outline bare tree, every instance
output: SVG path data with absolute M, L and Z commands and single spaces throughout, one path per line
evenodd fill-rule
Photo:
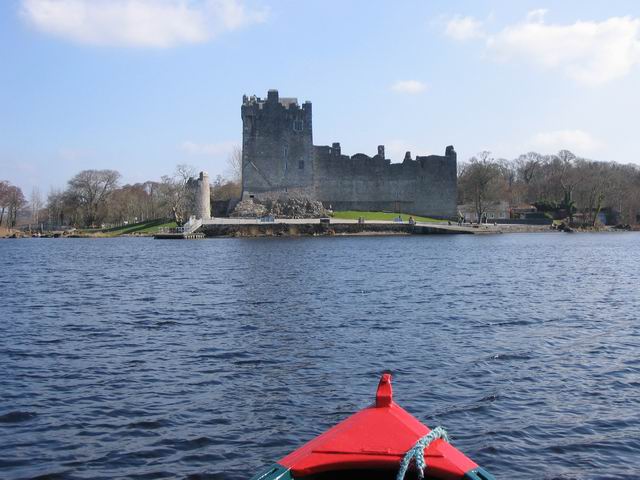
M 1 228 L 4 215 L 5 211 L 8 207 L 9 201 L 9 196 L 10 182 L 2 180 L 0 183 L 0 226 Z
M 606 205 L 612 208 L 619 213 L 621 223 L 626 224 L 633 224 L 638 223 L 638 216 L 640 213 L 640 168 L 634 164 L 625 165 L 613 164 L 610 168 L 611 181 L 609 190 L 607 194 Z
M 240 184 L 242 180 L 242 148 L 236 145 L 233 148 L 227 160 L 227 164 L 229 171 L 229 178 L 232 182 Z
M 536 152 L 528 152 L 527 154 L 523 154 L 514 161 L 519 178 L 524 184 L 529 185 L 539 172 L 544 162 L 544 156 Z
M 487 210 L 487 206 L 493 201 L 499 198 L 500 181 L 501 173 L 499 164 L 491 157 L 489 151 L 484 151 L 479 153 L 477 157 L 473 157 L 464 167 L 459 179 L 459 183 L 466 193 L 467 198 L 473 203 L 478 223 L 480 223 Z
M 157 219 L 162 216 L 160 213 L 160 183 L 153 181 L 148 181 L 143 184 L 144 189 L 147 193 L 148 211 L 148 218 Z
M 40 220 L 40 214 L 43 207 L 43 200 L 38 187 L 33 187 L 31 193 L 30 199 L 29 201 L 31 209 L 31 220 L 35 225 L 39 224 Z
M 27 205 L 27 201 L 21 189 L 16 186 L 10 185 L 8 189 L 7 199 L 8 219 L 7 218 L 8 227 L 12 228 L 16 225 L 18 212 Z
M 517 171 L 514 163 L 504 159 L 498 159 L 495 163 L 501 177 L 496 181 L 502 185 L 496 185 L 496 187 L 501 186 L 503 191 L 500 196 L 505 199 L 511 204 L 519 203 L 521 200 L 521 192 L 520 186 L 517 182 Z
M 241 198 L 240 197 L 242 192 L 240 183 L 226 179 L 220 175 L 218 175 L 213 182 L 211 186 L 211 199 L 215 201 L 221 201 Z
M 90 226 L 96 224 L 105 213 L 103 209 L 109 196 L 117 186 L 120 176 L 119 172 L 112 170 L 84 170 L 73 177 L 68 183 L 68 188 L 67 192 L 76 199 L 83 213 L 85 225 Z
M 562 150 L 558 152 L 557 157 L 560 161 L 561 166 L 559 179 L 564 192 L 570 195 L 575 187 L 576 181 L 576 176 L 572 175 L 573 171 L 573 163 L 576 159 L 576 156 L 571 152 L 567 150 Z
M 64 195 L 61 190 L 51 189 L 47 197 L 47 201 L 46 205 L 48 217 L 49 228 L 55 226 L 59 226 L 64 224 L 65 217 L 64 212 Z
M 516 180 L 519 187 L 522 200 L 527 202 L 532 203 L 540 199 L 541 193 L 545 188 L 544 175 L 544 167 L 547 160 L 546 157 L 536 152 L 529 152 L 520 156 L 512 162 L 516 173 Z
M 577 180 L 575 188 L 575 194 L 576 200 L 582 214 L 583 221 L 595 227 L 600 214 L 604 206 L 605 199 L 612 193 L 612 187 L 614 176 L 612 171 L 606 163 L 579 159 L 576 162 L 576 174 Z
M 182 164 L 177 166 L 173 176 L 163 176 L 160 186 L 163 202 L 173 217 L 175 222 L 180 225 L 187 221 L 189 212 L 193 210 L 194 201 L 193 188 L 191 188 L 192 178 L 196 176 L 196 171 L 194 167 Z

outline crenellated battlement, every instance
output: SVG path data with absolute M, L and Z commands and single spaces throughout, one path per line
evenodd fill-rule
M 298 102 L 298 99 L 294 97 L 280 97 L 277 90 L 269 90 L 268 94 L 266 98 L 261 98 L 254 95 L 251 96 L 243 95 L 243 100 L 242 107 L 248 107 L 248 111 L 262 110 L 271 106 L 272 108 L 279 105 L 286 110 L 293 111 L 301 111 L 307 114 L 311 112 L 311 102 L 305 101 L 301 106 Z
M 241 110 L 241 115 L 244 126 L 253 126 L 257 121 L 263 126 L 271 126 L 282 130 L 282 133 L 286 133 L 288 126 L 295 132 L 300 133 L 306 131 L 311 134 L 312 108 L 312 103 L 307 101 L 303 105 L 299 105 L 297 98 L 291 97 L 279 97 L 278 90 L 269 90 L 267 98 L 263 99 L 254 95 L 250 97 L 244 95 Z
M 332 169 L 345 170 L 361 168 L 374 170 L 382 168 L 389 167 L 389 172 L 396 174 L 401 172 L 411 175 L 420 174 L 419 169 L 431 168 L 435 165 L 452 165 L 457 167 L 456 163 L 457 157 L 456 153 L 452 146 L 447 147 L 444 156 L 437 155 L 419 156 L 413 159 L 410 152 L 406 152 L 403 162 L 392 164 L 390 159 L 385 158 L 385 149 L 384 145 L 378 145 L 378 155 L 370 156 L 360 152 L 350 156 L 341 154 L 340 143 L 334 142 L 331 147 L 327 146 L 314 146 L 317 165 L 320 168 L 324 166 Z

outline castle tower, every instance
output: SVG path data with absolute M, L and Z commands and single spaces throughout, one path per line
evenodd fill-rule
M 300 106 L 296 98 L 280 98 L 277 90 L 269 90 L 266 99 L 244 96 L 241 111 L 243 126 L 242 170 L 242 185 L 243 197 L 254 195 L 258 197 L 266 192 L 281 194 L 302 193 L 311 195 L 313 190 L 314 155 L 312 129 L 312 106 L 309 101 Z
M 210 183 L 208 173 L 203 171 L 199 175 L 197 182 L 196 197 L 196 217 L 205 220 L 211 219 Z

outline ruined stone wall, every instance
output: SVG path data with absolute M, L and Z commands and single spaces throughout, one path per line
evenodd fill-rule
M 336 143 L 333 147 L 316 147 L 315 175 L 314 180 L 316 198 L 336 210 L 355 210 L 388 211 L 439 217 L 454 217 L 456 213 L 457 167 L 455 151 L 448 149 L 447 155 L 419 157 L 413 160 L 407 157 L 403 163 L 393 164 L 381 154 L 371 157 L 361 154 L 350 157 L 336 153 Z

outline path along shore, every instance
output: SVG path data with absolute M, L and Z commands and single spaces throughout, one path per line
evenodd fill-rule
M 362 222 L 355 220 L 330 218 L 332 219 L 274 219 L 270 221 L 264 221 L 259 219 L 219 218 L 202 221 L 202 225 L 197 231 L 204 237 L 254 237 L 277 236 L 355 236 L 378 235 L 413 235 L 436 234 L 490 234 L 518 232 L 549 232 L 553 231 L 550 226 L 514 225 L 472 225 L 468 224 L 460 225 L 453 222 L 421 222 L 369 220 Z M 154 235 L 159 239 L 186 238 L 180 232 L 165 232 Z
M 328 221 L 319 219 L 276 219 L 267 222 L 254 218 L 213 218 L 205 221 L 199 229 L 189 235 L 180 234 L 176 232 L 136 233 L 113 236 L 101 233 L 79 232 L 46 232 L 42 234 L 34 234 L 18 230 L 0 232 L 0 238 L 28 238 L 33 236 L 49 238 L 113 238 L 125 236 L 130 237 L 153 237 L 161 239 L 223 237 L 342 236 L 387 236 L 437 234 L 476 234 L 533 233 L 561 233 L 549 225 L 499 224 L 467 224 L 459 225 L 454 222 L 415 222 L 415 223 L 378 220 L 372 220 L 362 223 L 357 220 L 332 218 Z M 607 226 L 598 228 L 574 229 L 573 232 L 616 232 L 625 231 Z

